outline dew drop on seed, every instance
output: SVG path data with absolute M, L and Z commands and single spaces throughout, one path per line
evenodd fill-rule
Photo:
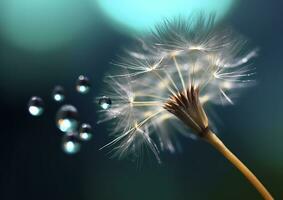
M 52 95 L 53 99 L 58 102 L 60 102 L 64 101 L 65 97 L 65 93 L 64 88 L 60 86 L 56 86 L 53 90 Z
M 31 97 L 31 98 L 28 103 L 28 109 L 30 114 L 34 116 L 39 116 L 43 113 L 44 109 L 44 104 L 43 100 L 40 97 L 35 96 Z
M 92 129 L 91 125 L 84 123 L 83 123 L 80 128 L 79 133 L 79 138 L 83 141 L 87 141 L 91 139 L 92 135 Z
M 81 147 L 77 133 L 66 133 L 68 134 L 64 135 L 62 145 L 63 151 L 68 154 L 73 154 L 77 153 L 80 149 L 80 145 Z
M 86 76 L 80 75 L 78 78 L 76 85 L 76 88 L 79 93 L 84 94 L 88 93 L 90 89 L 90 82 L 88 78 Z
M 110 108 L 110 107 L 112 103 L 111 99 L 108 97 L 104 96 L 99 99 L 99 104 L 101 108 L 105 110 Z
M 63 132 L 67 133 L 76 131 L 78 127 L 78 112 L 76 108 L 74 106 L 70 105 L 64 105 L 57 111 L 56 118 L 56 123 L 58 128 Z

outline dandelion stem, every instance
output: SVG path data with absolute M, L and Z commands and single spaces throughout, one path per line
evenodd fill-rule
M 235 156 L 223 143 L 215 134 L 210 131 L 204 136 L 204 139 L 208 142 L 214 147 L 226 158 L 246 177 L 249 181 L 258 191 L 265 200 L 273 200 L 273 198 L 266 188 L 264 186 L 252 172 Z

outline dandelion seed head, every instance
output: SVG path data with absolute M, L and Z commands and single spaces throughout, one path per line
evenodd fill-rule
M 120 68 L 118 73 L 107 76 L 105 80 L 108 86 L 104 90 L 102 95 L 110 98 L 112 102 L 111 108 L 101 111 L 100 122 L 111 121 L 111 131 L 114 139 L 103 147 L 111 147 L 113 155 L 122 158 L 130 154 L 139 155 L 146 149 L 152 152 L 159 161 L 159 151 L 168 151 L 174 153 L 179 149 L 178 134 L 187 137 L 200 138 L 208 127 L 210 122 L 202 106 L 209 104 L 234 104 L 234 99 L 242 88 L 249 86 L 253 81 L 252 77 L 255 73 L 255 69 L 251 67 L 250 60 L 257 55 L 257 50 L 247 51 L 246 40 L 228 28 L 220 28 L 213 24 L 213 17 L 207 18 L 200 16 L 199 20 L 192 22 L 185 19 L 178 19 L 164 22 L 156 27 L 151 36 L 139 40 L 140 45 L 131 50 L 127 50 L 125 55 L 114 65 Z

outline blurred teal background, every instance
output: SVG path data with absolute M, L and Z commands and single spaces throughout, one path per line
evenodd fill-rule
M 50 1 L 42 0 L 2 0 L 0 4 L 1 6 L 1 23 L 0 25 L 3 36 L 12 43 L 17 46 L 31 50 L 48 50 L 60 47 L 65 44 L 82 36 L 95 21 L 95 16 L 88 8 L 87 4 L 79 2 L 75 0 L 48 0 Z
M 1 132 L 1 179 L 0 200 L 34 199 L 137 200 L 212 200 L 261 199 L 258 194 L 238 171 L 216 151 L 202 141 L 182 140 L 183 152 L 175 155 L 162 154 L 163 164 L 159 165 L 153 160 L 145 158 L 142 167 L 131 162 L 111 160 L 99 148 L 108 141 L 107 124 L 96 125 L 96 105 L 93 100 L 103 88 L 102 76 L 112 67 L 109 63 L 126 47 L 132 44 L 132 39 L 141 31 L 145 31 L 165 15 L 172 16 L 180 14 L 189 14 L 200 11 L 194 0 L 186 6 L 183 1 L 164 1 L 158 4 L 153 1 L 144 1 L 143 6 L 139 6 L 141 2 L 131 3 L 124 0 L 123 4 L 86 0 L 79 1 L 65 0 L 1 0 L 0 5 L 0 50 Z M 282 14 L 283 3 L 274 0 L 226 1 L 208 1 L 202 0 L 199 7 L 205 11 L 218 10 L 219 22 L 228 24 L 251 40 L 252 46 L 260 48 L 260 56 L 253 62 L 257 69 L 257 86 L 246 90 L 235 106 L 214 107 L 223 123 L 218 125 L 220 136 L 226 144 L 263 182 L 277 200 L 283 198 L 282 182 L 283 178 L 283 127 L 282 118 L 283 106 L 282 102 L 283 94 L 282 89 L 283 81 L 282 54 L 283 36 Z M 93 140 L 83 146 L 79 154 L 72 156 L 65 155 L 61 149 L 61 135 L 55 126 L 54 115 L 59 106 L 51 100 L 52 87 L 59 84 L 66 88 L 66 103 L 74 104 L 79 110 L 81 118 L 95 126 Z M 26 105 L 31 95 L 39 95 L 45 100 L 46 112 L 39 118 L 33 118 L 27 112 Z M 75 80 L 81 74 L 87 75 L 91 79 L 92 89 L 88 95 L 82 96 L 75 92 Z M 150 12 L 151 8 L 158 11 L 156 17 L 151 17 L 156 12 Z

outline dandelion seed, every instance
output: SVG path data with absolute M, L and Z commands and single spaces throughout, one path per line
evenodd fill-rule
M 123 158 L 131 154 L 139 158 L 145 147 L 160 161 L 159 151 L 168 151 L 174 153 L 179 147 L 178 134 L 169 127 L 175 128 L 182 135 L 202 139 L 208 142 L 224 155 L 229 161 L 239 169 L 261 194 L 266 199 L 273 199 L 269 193 L 254 175 L 220 140 L 212 131 L 212 121 L 207 115 L 204 109 L 204 104 L 234 104 L 234 99 L 237 89 L 249 86 L 254 82 L 251 78 L 255 73 L 249 62 L 256 54 L 256 50 L 241 52 L 245 51 L 244 39 L 227 29 L 221 30 L 216 30 L 213 25 L 213 17 L 207 19 L 200 17 L 199 21 L 192 23 L 182 19 L 167 21 L 156 28 L 151 37 L 144 39 L 141 43 L 140 52 L 136 48 L 125 55 L 117 65 L 121 68 L 121 72 L 107 77 L 108 89 L 102 94 L 112 100 L 111 108 L 101 111 L 101 122 L 112 120 L 113 140 L 102 148 L 112 148 L 113 156 Z M 143 45 L 147 47 L 145 51 Z

